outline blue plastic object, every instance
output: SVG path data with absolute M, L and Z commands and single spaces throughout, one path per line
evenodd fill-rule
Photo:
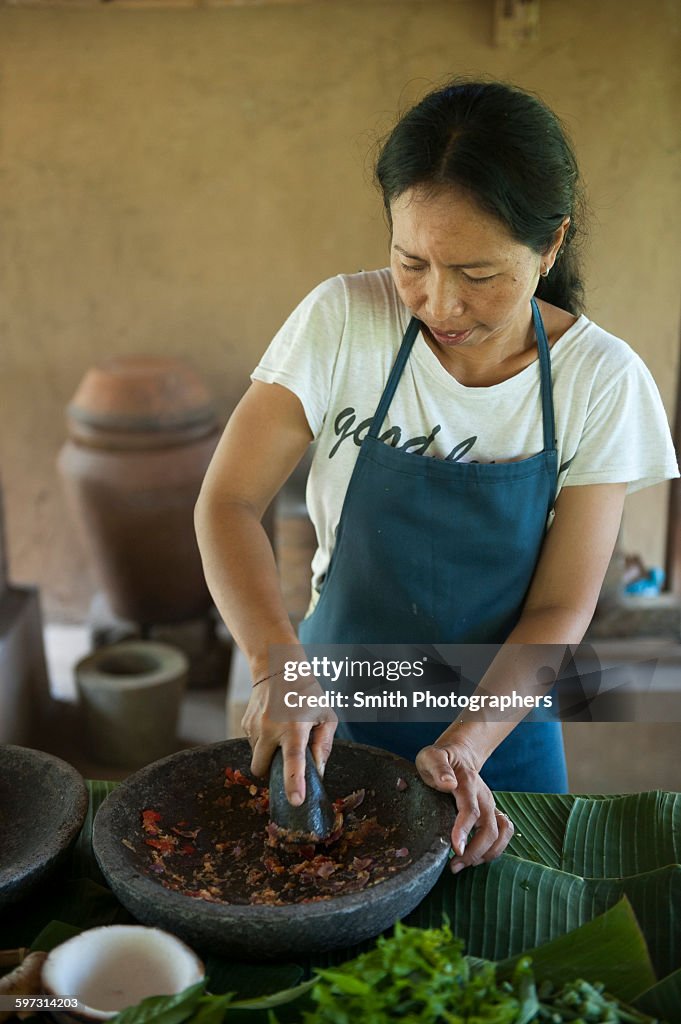
M 637 596 L 659 596 L 665 581 L 665 571 L 660 567 L 653 567 L 646 576 L 633 581 L 626 585 L 624 589 L 626 594 Z

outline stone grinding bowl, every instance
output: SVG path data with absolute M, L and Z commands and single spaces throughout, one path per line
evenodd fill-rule
M 20 899 L 54 869 L 75 840 L 84 822 L 88 806 L 88 793 L 83 779 L 73 767 L 60 759 L 44 752 L 13 745 L 1 745 L 0 750 L 0 832 L 2 839 L 0 846 L 0 908 Z
M 248 772 L 252 752 L 246 739 L 235 739 L 207 746 L 185 750 L 143 768 L 123 782 L 102 804 L 94 821 L 93 848 L 101 870 L 118 899 L 140 922 L 169 930 L 199 950 L 256 961 L 270 960 L 346 947 L 379 934 L 408 913 L 429 893 L 447 862 L 455 807 L 451 797 L 425 786 L 412 763 L 383 750 L 339 740 L 335 741 L 323 782 L 332 801 L 363 787 L 368 793 L 359 813 L 376 816 L 381 824 L 398 826 L 386 843 L 391 849 L 407 846 L 412 862 L 385 880 L 363 890 L 310 903 L 294 903 L 286 906 L 250 905 L 245 891 L 242 903 L 213 903 L 165 888 L 155 875 L 147 873 L 147 852 L 141 843 L 141 810 L 153 808 L 172 821 L 188 820 L 193 827 L 201 824 L 202 806 L 196 795 L 211 779 L 222 780 L 226 766 Z M 239 813 L 234 811 L 229 827 L 239 830 Z M 140 851 L 124 844 L 135 839 Z

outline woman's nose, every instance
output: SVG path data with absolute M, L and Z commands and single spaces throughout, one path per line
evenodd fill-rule
M 463 300 L 454 280 L 438 277 L 430 280 L 426 289 L 424 306 L 427 318 L 436 323 L 445 324 L 453 318 L 461 315 L 464 310 Z

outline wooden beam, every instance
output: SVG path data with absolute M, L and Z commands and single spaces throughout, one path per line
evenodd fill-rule
M 45 9 L 59 8 L 84 9 L 104 8 L 137 9 L 143 10 L 172 8 L 201 9 L 239 7 L 255 7 L 295 5 L 322 6 L 330 7 L 339 0 L 0 0 L 0 8 L 6 7 L 10 8 L 25 7 Z M 357 5 L 371 3 L 385 3 L 385 0 L 344 0 Z M 427 3 L 432 0 L 412 0 L 410 2 Z

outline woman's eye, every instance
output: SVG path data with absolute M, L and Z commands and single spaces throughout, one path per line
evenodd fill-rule
M 495 274 L 489 275 L 485 277 L 481 277 L 475 278 L 465 274 L 463 275 L 468 282 L 476 284 L 484 283 L 493 279 L 498 275 Z

